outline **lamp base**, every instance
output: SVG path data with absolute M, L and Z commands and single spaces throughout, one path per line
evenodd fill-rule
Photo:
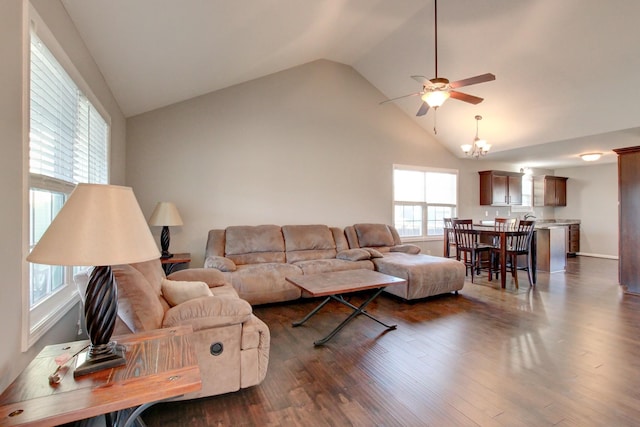
M 96 349 L 96 346 L 90 346 L 88 350 L 79 354 L 78 353 L 74 374 L 74 378 L 80 376 L 85 375 L 102 370 L 119 366 L 126 364 L 126 360 L 124 355 L 125 351 L 125 347 L 117 345 L 115 342 L 111 342 L 101 347 L 104 347 L 100 349 Z

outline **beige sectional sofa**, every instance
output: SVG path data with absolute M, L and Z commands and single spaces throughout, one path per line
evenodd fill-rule
M 423 298 L 443 293 L 456 292 L 463 288 L 465 272 L 463 263 L 450 259 L 419 254 L 420 249 L 413 245 L 403 245 L 397 232 L 393 227 L 382 224 L 357 224 L 344 229 L 322 225 L 286 225 L 234 226 L 209 231 L 205 255 L 204 267 L 219 269 L 236 290 L 241 298 L 253 305 L 293 300 L 304 296 L 299 289 L 286 281 L 286 277 L 324 272 L 354 269 L 371 269 L 406 279 L 407 285 L 388 287 L 386 291 L 407 300 Z
M 286 281 L 285 278 L 314 273 L 354 269 L 373 269 L 373 264 L 369 258 L 360 260 L 353 257 L 354 251 L 350 251 L 342 229 L 329 227 L 325 225 L 261 225 L 259 226 L 231 226 L 224 229 L 210 230 L 205 253 L 204 268 L 215 268 L 223 272 L 226 279 L 237 291 L 240 297 L 253 305 L 292 300 L 302 297 L 300 289 Z

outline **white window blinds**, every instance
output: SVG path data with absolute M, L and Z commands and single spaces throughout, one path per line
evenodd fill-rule
M 36 34 L 31 33 L 31 93 L 30 116 L 30 173 L 73 184 L 80 182 L 108 183 L 107 143 L 108 137 L 108 125 L 95 108 L 84 95 Z

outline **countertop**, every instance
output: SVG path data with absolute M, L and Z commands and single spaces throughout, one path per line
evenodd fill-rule
M 535 228 L 538 229 L 547 229 L 556 227 L 567 226 L 576 224 L 580 224 L 581 221 L 576 219 L 533 219 L 536 221 Z M 492 220 L 480 220 L 479 225 L 483 226 L 487 226 L 494 227 L 494 221 Z
M 535 229 L 546 229 L 555 227 L 566 226 L 577 224 L 580 224 L 580 220 L 574 219 L 542 219 L 536 220 Z

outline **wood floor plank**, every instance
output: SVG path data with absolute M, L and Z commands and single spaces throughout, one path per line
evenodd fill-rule
M 584 257 L 569 258 L 567 273 L 539 273 L 537 286 L 531 289 L 523 279 L 518 290 L 508 278 L 506 289 L 501 289 L 498 281 L 488 281 L 484 273 L 472 285 L 468 280 L 459 295 L 447 295 L 409 303 L 387 294 L 378 298 L 367 309 L 374 315 L 399 325 L 391 332 L 361 315 L 324 346 L 315 348 L 313 341 L 327 334 L 349 313 L 344 306 L 331 303 L 301 327 L 291 328 L 291 322 L 300 319 L 316 305 L 317 300 L 254 307 L 254 313 L 268 324 L 272 335 L 268 375 L 262 384 L 234 393 L 186 402 L 159 404 L 142 415 L 148 426 L 510 426 L 635 426 L 640 418 L 640 298 L 623 294 L 617 282 L 618 261 Z M 356 305 L 366 298 L 367 293 L 350 296 Z

